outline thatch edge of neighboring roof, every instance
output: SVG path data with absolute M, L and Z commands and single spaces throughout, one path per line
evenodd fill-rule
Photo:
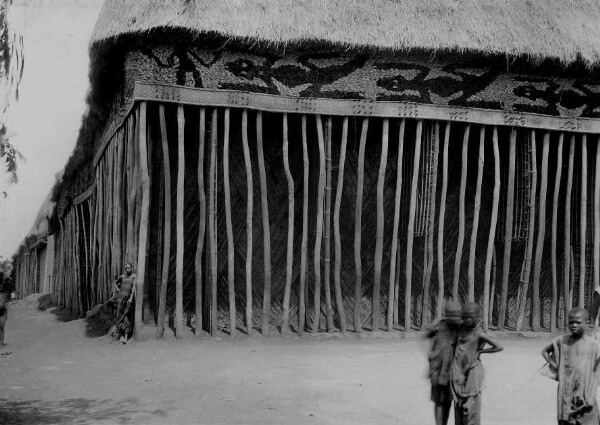
M 91 46 L 117 40 L 119 36 L 142 34 L 160 28 L 188 31 L 199 36 L 210 33 L 280 48 L 314 41 L 328 43 L 344 48 L 359 49 L 363 48 L 399 52 L 420 49 L 435 51 L 476 52 L 484 54 L 505 55 L 540 60 L 552 57 L 567 65 L 579 61 L 590 67 L 600 63 L 600 3 L 596 0 L 580 0 L 574 3 L 569 0 L 556 0 L 552 2 L 512 0 L 430 0 L 426 3 L 415 0 L 373 0 L 366 2 L 343 0 L 232 0 L 215 2 L 206 0 L 106 0 L 91 39 Z M 269 22 L 263 18 L 268 11 Z

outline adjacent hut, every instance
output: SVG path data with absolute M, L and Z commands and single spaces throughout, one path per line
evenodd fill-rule
M 54 243 L 49 226 L 51 221 L 50 219 L 55 209 L 55 204 L 52 200 L 52 193 L 50 193 L 43 202 L 36 216 L 34 223 L 13 257 L 13 271 L 15 275 L 14 289 L 17 296 L 21 298 L 26 297 L 34 293 L 51 293 L 53 279 Z M 57 173 L 56 177 L 57 183 L 60 179 L 61 173 Z
M 440 314 L 445 299 L 474 300 L 483 306 L 485 328 L 550 330 L 563 325 L 565 310 L 577 305 L 587 306 L 600 272 L 600 75 L 600 4 L 596 1 L 440 1 L 202 0 L 106 0 L 91 40 L 90 112 L 83 124 L 77 153 L 68 164 L 62 184 L 56 191 L 54 295 L 61 305 L 83 312 L 108 298 L 111 281 L 129 260 L 139 276 L 136 310 L 136 336 L 144 323 L 156 323 L 161 337 L 168 322 L 180 336 L 194 316 L 197 333 L 307 332 L 417 330 Z

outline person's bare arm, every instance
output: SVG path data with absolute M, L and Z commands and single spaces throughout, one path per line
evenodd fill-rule
M 480 339 L 484 344 L 486 344 L 492 347 L 490 348 L 484 348 L 479 351 L 479 354 L 486 353 L 493 353 L 503 351 L 504 348 L 495 340 L 488 336 L 484 334 L 480 334 Z
M 137 280 L 137 275 L 134 275 L 133 277 L 134 279 L 131 292 L 129 297 L 128 299 L 128 303 L 131 303 L 136 292 Z
M 544 347 L 541 353 L 543 357 L 548 363 L 552 368 L 557 369 L 558 367 L 554 357 L 555 353 L 554 352 L 554 345 L 555 344 L 551 343 Z
M 590 313 L 591 324 L 595 326 L 596 318 L 598 317 L 598 313 L 600 309 L 600 294 L 596 291 L 594 291 L 593 298 L 593 300 Z

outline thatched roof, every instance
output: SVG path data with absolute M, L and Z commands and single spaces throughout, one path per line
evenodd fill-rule
M 589 67 L 600 62 L 600 0 L 322 0 L 106 0 L 92 37 L 92 45 L 121 35 L 143 33 L 159 28 L 186 30 L 196 34 L 213 34 L 280 45 L 296 44 L 308 41 L 324 42 L 347 47 L 399 50 L 418 49 L 475 52 L 528 57 L 534 59 L 555 58 L 567 64 L 579 59 Z

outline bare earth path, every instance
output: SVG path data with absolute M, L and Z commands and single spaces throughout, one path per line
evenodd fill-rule
M 85 320 L 61 322 L 50 312 L 37 310 L 37 302 L 10 304 L 6 344 L 0 355 L 0 424 L 383 424 L 433 424 L 426 371 L 425 346 L 418 338 L 402 339 L 399 334 L 357 337 L 325 336 L 250 338 L 241 335 L 231 342 L 226 336 L 222 339 L 149 340 L 125 345 L 111 342 L 107 337 L 87 337 Z M 486 374 L 483 396 L 483 423 L 491 425 L 510 424 L 547 425 L 555 422 L 555 383 L 534 373 L 543 363 L 539 354 L 541 348 L 551 337 L 538 338 L 501 338 L 506 351 L 483 358 Z

